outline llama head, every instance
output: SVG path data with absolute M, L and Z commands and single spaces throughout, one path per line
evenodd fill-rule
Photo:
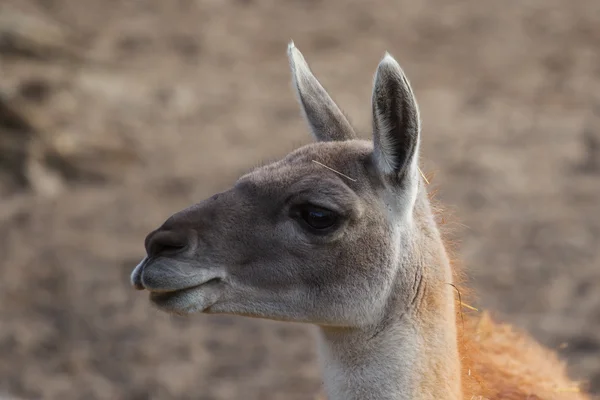
M 432 225 L 432 221 L 417 164 L 420 126 L 418 108 L 410 86 L 398 63 L 387 53 L 376 70 L 372 99 L 373 141 L 358 140 L 350 123 L 315 77 L 298 49 L 291 42 L 288 51 L 294 86 L 302 109 L 316 142 L 297 149 L 279 161 L 256 169 L 241 177 L 232 188 L 172 215 L 164 224 L 147 236 L 145 243 L 147 255 L 131 274 L 132 283 L 136 288 L 149 290 L 151 302 L 164 311 L 181 314 L 196 312 L 232 314 L 279 320 L 314 323 L 323 326 L 350 327 L 374 324 L 384 316 L 391 299 L 408 308 L 418 291 L 414 276 L 424 252 L 415 238 L 423 238 L 423 226 Z

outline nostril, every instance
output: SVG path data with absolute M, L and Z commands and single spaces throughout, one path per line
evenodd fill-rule
M 187 247 L 188 243 L 186 239 L 177 235 L 175 232 L 158 231 L 151 236 L 147 242 L 147 252 L 149 257 L 155 257 L 161 255 L 166 255 L 179 253 Z
M 158 243 L 154 243 L 153 248 L 152 246 L 151 251 L 152 255 L 155 255 L 167 253 L 176 253 L 182 250 L 186 247 L 186 245 L 180 244 L 172 244 Z

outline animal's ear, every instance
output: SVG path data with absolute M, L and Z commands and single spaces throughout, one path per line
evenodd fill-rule
M 415 176 L 417 169 L 420 127 L 420 123 L 418 107 L 410 85 L 402 69 L 392 56 L 387 53 L 379 65 L 375 76 L 372 100 L 372 105 L 374 137 L 374 155 L 377 166 L 382 174 L 399 179 Z
M 342 112 L 313 74 L 300 51 L 296 48 L 293 42 L 290 42 L 288 46 L 288 56 L 293 78 L 293 82 L 301 107 L 310 127 L 314 137 L 319 141 L 342 141 L 352 139 L 356 137 L 354 130 L 349 122 Z

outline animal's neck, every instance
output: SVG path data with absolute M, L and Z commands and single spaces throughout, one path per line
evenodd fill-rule
M 319 333 L 325 385 L 329 400 L 375 399 L 384 400 L 448 399 L 453 400 L 462 398 L 460 373 L 461 369 L 458 355 L 454 297 L 452 286 L 446 284 L 451 281 L 444 265 L 439 271 L 441 275 L 425 281 L 415 310 L 402 313 L 399 306 L 383 319 L 376 329 L 343 329 L 319 328 Z

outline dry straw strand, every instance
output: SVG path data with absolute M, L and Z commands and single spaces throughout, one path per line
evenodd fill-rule
M 346 175 L 326 165 L 315 160 L 313 160 L 311 161 L 334 172 L 354 182 L 358 181 L 357 180 Z
M 426 184 L 430 184 L 429 180 L 427 178 L 420 168 L 421 167 L 417 167 L 422 177 L 426 183 Z

